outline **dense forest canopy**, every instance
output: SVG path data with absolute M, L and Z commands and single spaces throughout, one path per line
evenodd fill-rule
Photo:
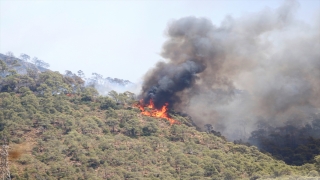
M 307 138 L 303 147 L 296 147 L 292 141 L 288 141 L 299 152 L 303 152 L 306 148 L 312 149 L 311 155 L 305 155 L 307 159 L 303 160 L 296 157 L 284 156 L 284 160 L 289 163 L 285 158 L 289 158 L 293 161 L 299 161 L 298 166 L 290 166 L 270 155 L 261 153 L 257 147 L 253 146 L 227 142 L 219 132 L 214 131 L 210 125 L 206 125 L 207 132 L 199 131 L 190 117 L 171 110 L 170 116 L 182 123 L 172 125 L 165 119 L 142 116 L 139 109 L 132 105 L 137 102 L 134 94 L 129 92 L 119 93 L 115 91 L 110 91 L 108 96 L 101 96 L 93 86 L 85 86 L 85 82 L 80 76 L 68 71 L 64 75 L 48 70 L 42 72 L 33 68 L 27 68 L 25 74 L 16 73 L 15 67 L 20 65 L 16 62 L 9 63 L 1 59 L 0 64 L 1 75 L 0 82 L 0 136 L 7 139 L 11 148 L 9 154 L 11 177 L 15 179 L 174 179 L 253 179 L 303 177 L 307 178 L 318 177 L 320 169 L 320 156 L 316 156 L 319 151 L 319 140 Z M 312 128 L 306 126 L 300 131 L 292 130 L 289 139 L 292 140 L 302 133 L 320 133 L 314 124 Z M 253 133 L 252 142 L 258 138 L 263 138 L 261 134 L 266 133 L 270 135 L 274 133 L 266 129 L 262 132 L 258 131 Z M 265 143 L 278 143 L 283 144 L 272 139 L 265 139 Z M 281 149 L 272 148 L 273 151 L 281 151 Z M 316 119 L 313 123 L 319 123 Z

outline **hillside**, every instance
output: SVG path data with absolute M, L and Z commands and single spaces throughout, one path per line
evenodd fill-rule
M 15 57 L 12 52 L 9 52 L 5 55 L 0 53 L 0 59 L 4 64 L 0 65 L 2 68 L 0 74 L 1 77 L 4 77 L 10 73 L 4 69 L 12 69 L 17 73 L 23 75 L 29 73 L 26 71 L 31 71 L 44 72 L 50 70 L 48 68 L 50 65 L 42 60 L 40 60 L 36 57 L 33 58 L 33 63 L 30 62 L 30 56 L 23 54 L 18 58 Z M 92 77 L 85 77 L 84 71 L 80 70 L 77 72 L 77 76 L 81 77 L 85 82 L 85 86 L 92 86 L 96 88 L 100 94 L 107 95 L 108 91 L 115 90 L 122 91 L 125 89 L 132 89 L 136 88 L 134 83 L 133 83 L 128 80 L 121 79 L 108 77 L 104 78 L 101 74 L 96 73 L 92 73 Z M 66 70 L 65 75 L 73 75 L 72 71 Z
M 7 76 L 0 79 L 0 122 L 1 138 L 7 138 L 10 144 L 10 159 L 9 163 L 12 179 L 166 179 L 260 179 L 276 178 L 315 179 L 319 178 L 320 156 L 315 157 L 315 163 L 298 166 L 290 166 L 265 154 L 261 153 L 254 145 L 250 147 L 229 142 L 211 133 L 201 132 L 194 126 L 190 118 L 171 111 L 170 116 L 181 123 L 172 125 L 165 119 L 149 117 L 141 115 L 140 110 L 133 105 L 137 102 L 131 92 L 119 93 L 114 92 L 108 96 L 100 96 L 94 88 L 84 86 L 84 81 L 75 74 L 62 75 L 57 72 L 47 71 L 43 72 L 35 71 L 29 71 L 25 74 L 19 74 L 7 68 Z
M 40 63 L 37 65 L 34 64 L 23 60 L 15 57 L 12 55 L 8 56 L 0 53 L 0 59 L 5 63 L 7 67 L 12 69 L 16 71 L 19 74 L 26 74 L 28 69 L 42 72 L 49 70 L 43 66 L 40 66 Z M 36 58 L 39 62 L 44 63 L 43 61 L 39 60 Z M 4 74 L 0 74 L 3 77 Z M 47 64 L 46 62 L 45 64 Z M 10 55 L 10 52 L 9 53 Z

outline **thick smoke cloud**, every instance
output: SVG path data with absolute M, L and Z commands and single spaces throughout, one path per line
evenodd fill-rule
M 220 131 L 230 139 L 244 139 L 248 137 L 251 131 L 255 129 L 258 123 L 264 122 L 275 127 L 290 123 L 296 126 L 300 126 L 312 120 L 313 115 L 320 112 L 320 23 L 308 24 L 294 18 L 299 5 L 294 1 L 285 1 L 283 5 L 276 9 L 267 8 L 257 13 L 249 14 L 240 18 L 227 17 L 219 26 L 213 25 L 211 21 L 205 18 L 187 17 L 170 22 L 167 31 L 168 40 L 164 43 L 162 57 L 167 61 L 158 63 L 155 68 L 146 74 L 141 95 L 146 104 L 152 98 L 158 108 L 167 102 L 174 108 L 190 115 L 198 126 L 202 127 L 206 124 L 212 124 L 215 130 Z M 319 23 L 319 19 L 315 17 L 314 21 Z

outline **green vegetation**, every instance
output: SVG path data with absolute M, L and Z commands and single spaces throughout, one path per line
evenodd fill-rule
M 171 125 L 165 119 L 161 119 L 142 116 L 137 108 L 132 107 L 134 94 L 128 92 L 124 93 L 110 92 L 110 97 L 101 97 L 93 87 L 84 87 L 82 79 L 69 71 L 65 76 L 53 71 L 40 72 L 28 70 L 28 74 L 22 75 L 15 73 L 8 73 L 0 68 L 7 75 L 0 78 L 0 124 L 1 136 L 7 137 L 13 150 L 22 149 L 20 157 L 11 160 L 10 166 L 13 179 L 163 179 L 167 180 L 172 179 L 223 179 L 227 180 L 240 179 L 288 178 L 297 176 L 314 177 L 319 176 L 320 166 L 320 156 L 316 156 L 313 164 L 305 164 L 301 166 L 290 166 L 263 153 L 253 146 L 249 147 L 228 142 L 212 133 L 200 132 L 193 126 L 190 118 L 171 113 L 172 117 L 180 121 L 181 125 Z

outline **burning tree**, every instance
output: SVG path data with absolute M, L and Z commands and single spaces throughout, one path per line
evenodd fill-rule
M 169 116 L 167 110 L 168 112 L 168 103 L 164 104 L 161 108 L 156 108 L 152 99 L 151 98 L 148 104 L 144 104 L 143 101 L 144 100 L 140 100 L 138 104 L 136 104 L 136 108 L 137 107 L 141 110 L 141 114 L 145 115 L 146 116 L 154 117 L 163 118 L 169 121 L 170 125 L 175 124 L 180 124 L 180 122 L 174 119 Z

